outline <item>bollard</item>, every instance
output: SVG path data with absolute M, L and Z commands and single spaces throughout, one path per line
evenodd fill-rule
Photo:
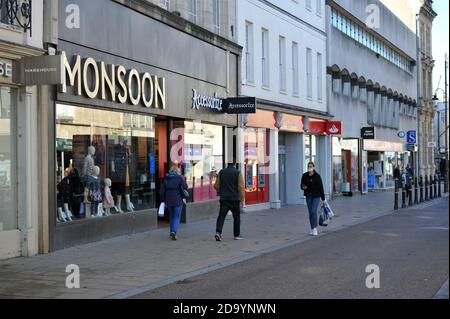
M 410 185 L 408 188 L 408 205 L 409 207 L 413 206 L 412 191 L 412 184 L 410 181 L 409 185 Z
M 425 176 L 425 199 L 423 200 L 427 201 L 429 200 L 428 185 L 428 176 Z
M 439 198 L 442 197 L 441 181 L 441 178 L 439 174 L 437 177 L 438 181 L 437 179 L 438 195 Z
M 402 182 L 402 208 L 406 208 L 406 183 L 404 184 L 402 180 Z
M 433 176 L 430 176 L 430 200 L 433 200 L 434 198 L 433 187 L 434 183 Z
M 437 175 L 434 175 L 434 198 L 435 198 L 439 197 L 437 195 Z
M 414 195 L 415 199 L 414 200 L 414 204 L 417 205 L 419 204 L 418 191 L 418 180 L 416 176 L 414 179 Z
M 394 210 L 398 210 L 399 209 L 398 202 L 398 190 L 399 192 L 398 187 L 398 180 L 396 177 L 395 182 L 395 187 L 394 204 Z
M 421 175 L 419 178 L 420 195 L 420 203 L 423 203 L 424 202 L 423 193 L 423 178 Z

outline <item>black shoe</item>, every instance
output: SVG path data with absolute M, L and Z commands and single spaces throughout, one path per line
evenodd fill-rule
M 222 240 L 222 235 L 219 233 L 218 232 L 215 236 L 215 238 L 217 242 L 221 242 Z
M 171 239 L 174 241 L 178 240 L 177 239 L 177 236 L 175 232 L 171 232 L 170 235 Z

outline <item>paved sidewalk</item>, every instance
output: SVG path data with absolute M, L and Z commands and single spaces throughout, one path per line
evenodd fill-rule
M 242 233 L 246 240 L 238 241 L 232 240 L 232 222 L 227 220 L 224 231 L 224 242 L 218 243 L 214 241 L 215 220 L 206 220 L 182 226 L 179 236 L 179 241 L 173 242 L 168 239 L 168 230 L 162 229 L 132 236 L 120 237 L 100 242 L 59 251 L 48 255 L 41 255 L 29 258 L 18 258 L 0 262 L 0 298 L 118 298 L 129 297 L 137 293 L 230 264 L 244 260 L 272 250 L 310 239 L 307 212 L 304 206 L 294 206 L 276 210 L 270 210 L 247 213 L 242 216 Z M 393 192 L 388 192 L 368 194 L 364 196 L 358 195 L 351 198 L 344 197 L 336 199 L 331 204 L 336 217 L 328 228 L 321 230 L 324 234 L 391 213 L 393 206 Z M 81 288 L 69 290 L 65 285 L 67 273 L 65 271 L 68 264 L 75 264 L 80 267 L 81 277 Z

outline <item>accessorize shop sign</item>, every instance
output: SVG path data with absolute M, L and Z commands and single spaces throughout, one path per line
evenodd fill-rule
M 224 100 L 219 98 L 218 97 L 216 92 L 214 96 L 214 97 L 199 94 L 197 90 L 193 89 L 192 107 L 194 110 L 198 110 L 201 108 L 216 110 L 221 113 L 223 109 L 223 104 Z
M 224 107 L 224 112 L 228 113 L 229 114 L 252 114 L 256 113 L 256 98 L 254 97 L 239 97 L 237 98 L 229 98 L 225 100 Z
M 127 70 L 123 65 L 107 65 L 101 61 L 99 62 L 90 57 L 82 59 L 79 55 L 74 56 L 72 64 L 69 61 L 65 53 L 66 52 L 62 52 L 64 70 L 64 74 L 61 92 L 66 94 L 69 86 L 74 87 L 74 94 L 80 96 L 84 93 L 88 98 L 106 100 L 123 104 L 142 105 L 148 108 L 166 109 L 166 91 L 165 78 L 152 75 L 148 72 L 140 73 L 135 69 Z
M 192 107 L 195 110 L 205 109 L 214 110 L 219 113 L 236 114 L 247 114 L 256 113 L 256 97 L 243 97 L 222 99 L 218 97 L 217 92 L 212 96 L 203 95 L 199 94 L 197 90 L 193 88 Z

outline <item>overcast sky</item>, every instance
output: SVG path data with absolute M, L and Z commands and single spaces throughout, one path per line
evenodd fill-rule
M 434 20 L 433 27 L 433 57 L 436 62 L 436 66 L 434 70 L 434 89 L 435 91 L 438 87 L 439 78 L 442 77 L 439 87 L 444 89 L 444 55 L 449 52 L 449 0 L 434 0 L 433 5 L 434 5 L 434 9 L 438 14 L 437 18 Z M 438 97 L 442 100 L 442 93 L 440 90 L 438 93 Z

